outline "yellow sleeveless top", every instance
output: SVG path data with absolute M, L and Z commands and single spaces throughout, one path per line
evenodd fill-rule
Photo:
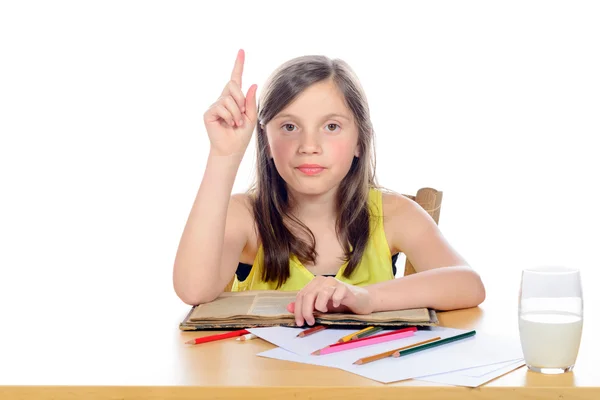
M 369 192 L 370 230 L 370 236 L 361 260 L 350 278 L 344 278 L 343 272 L 347 265 L 346 261 L 342 266 L 334 278 L 352 285 L 363 286 L 393 279 L 391 255 L 383 227 L 382 192 L 372 187 Z M 264 290 L 276 290 L 277 282 L 265 282 L 261 280 L 264 256 L 262 245 L 260 245 L 251 269 L 246 279 L 241 282 L 235 277 L 231 291 Z M 290 276 L 278 290 L 287 291 L 296 291 L 300 290 L 315 277 L 310 271 L 305 268 L 295 255 L 291 255 L 289 264 Z

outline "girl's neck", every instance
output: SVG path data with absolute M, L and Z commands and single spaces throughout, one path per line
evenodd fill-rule
M 290 205 L 292 210 L 292 214 L 302 221 L 305 222 L 325 222 L 335 220 L 337 214 L 335 200 L 336 190 L 333 189 L 325 193 L 317 195 L 308 195 L 296 192 L 292 193 L 288 192 L 290 197 Z

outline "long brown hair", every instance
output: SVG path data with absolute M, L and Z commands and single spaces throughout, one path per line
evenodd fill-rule
M 315 237 L 308 227 L 290 213 L 286 183 L 277 171 L 273 161 L 269 154 L 265 126 L 303 91 L 314 84 L 331 78 L 343 95 L 347 105 L 353 114 L 358 128 L 359 157 L 355 157 L 347 174 L 340 183 L 336 198 L 336 233 L 344 252 L 343 262 L 348 261 L 343 276 L 350 277 L 360 262 L 369 238 L 370 217 L 368 203 L 369 188 L 376 187 L 375 168 L 374 135 L 366 97 L 357 77 L 345 61 L 319 56 L 302 56 L 288 61 L 276 69 L 266 82 L 258 103 L 256 178 L 249 192 L 253 201 L 253 210 L 256 226 L 264 251 L 263 281 L 276 281 L 278 288 L 290 277 L 289 258 L 292 253 L 303 263 L 310 262 L 314 264 L 317 256 Z M 310 239 L 310 244 L 301 239 L 289 229 L 293 225 L 305 232 Z

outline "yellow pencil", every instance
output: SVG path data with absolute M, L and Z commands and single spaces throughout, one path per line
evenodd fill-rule
M 361 330 L 345 336 L 339 339 L 337 343 L 344 343 L 350 341 L 354 337 L 357 335 L 371 330 L 375 328 L 372 326 Z

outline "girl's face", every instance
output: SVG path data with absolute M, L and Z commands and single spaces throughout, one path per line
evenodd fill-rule
M 336 188 L 349 171 L 354 156 L 359 156 L 358 147 L 358 129 L 352 113 L 345 103 L 343 95 L 330 79 L 315 84 L 307 88 L 291 103 L 272 119 L 266 126 L 270 154 L 279 173 L 288 185 L 288 189 L 307 195 L 315 195 L 325 193 Z

